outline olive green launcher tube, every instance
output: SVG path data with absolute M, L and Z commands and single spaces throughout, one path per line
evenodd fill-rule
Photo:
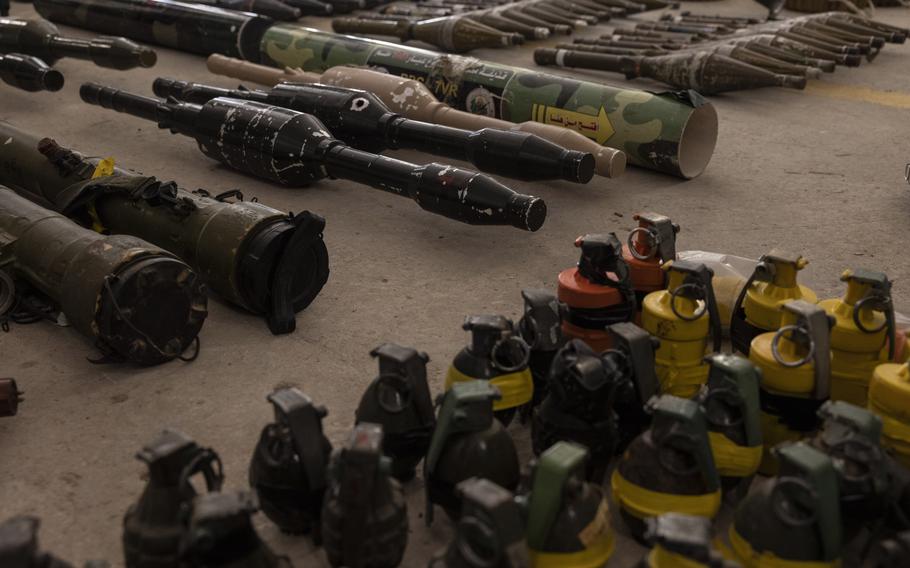
M 103 350 L 138 365 L 154 365 L 176 358 L 190 346 L 199 332 L 207 315 L 207 305 L 201 282 L 187 265 L 169 253 L 136 237 L 123 235 L 105 236 L 83 228 L 58 213 L 45 209 L 0 185 L 0 267 L 11 275 L 16 284 L 25 283 L 45 296 L 62 311 L 75 329 L 91 339 Z
M 713 155 L 717 134 L 717 115 L 714 107 L 693 91 L 657 94 L 567 78 L 531 70 L 429 51 L 370 39 L 335 34 L 290 24 L 279 24 L 266 29 L 261 42 L 260 61 L 277 67 L 298 67 L 305 71 L 321 72 L 338 65 L 366 66 L 425 83 L 440 100 L 456 108 L 520 123 L 531 120 L 573 129 L 603 145 L 626 152 L 632 164 L 689 179 L 702 173 Z
M 235 202 L 219 200 L 119 168 L 114 168 L 113 175 L 91 179 L 100 158 L 85 158 L 79 153 L 0 121 L 0 164 L 0 182 L 31 200 L 64 214 L 90 228 L 95 222 L 111 233 L 133 235 L 158 245 L 183 259 L 193 267 L 211 290 L 226 301 L 265 316 L 273 333 L 287 333 L 294 330 L 294 314 L 309 305 L 320 292 L 328 277 L 328 253 L 322 238 L 324 219 L 307 211 L 292 216 L 259 203 L 246 201 Z

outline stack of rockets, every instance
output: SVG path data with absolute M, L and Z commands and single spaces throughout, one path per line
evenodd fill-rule
M 535 51 L 535 61 L 541 65 L 600 70 L 624 74 L 628 78 L 646 77 L 680 88 L 694 89 L 704 94 L 770 86 L 781 86 L 803 89 L 808 78 L 817 78 L 823 73 L 833 72 L 837 65 L 859 67 L 863 57 L 872 62 L 886 43 L 905 43 L 910 30 L 842 12 L 826 12 L 777 21 L 764 22 L 750 18 L 685 14 L 680 16 L 666 15 L 658 22 L 641 22 L 632 27 L 618 27 L 610 34 L 591 39 L 578 38 L 572 43 L 559 44 L 554 48 L 540 48 Z
M 154 66 L 157 57 L 154 51 L 122 37 L 99 37 L 84 39 L 62 36 L 55 25 L 43 20 L 28 20 L 0 17 L 0 80 L 12 86 L 28 91 L 59 91 L 64 83 L 64 75 L 50 66 L 65 57 L 89 60 L 99 66 L 119 70 Z
M 435 0 L 414 5 L 395 4 L 385 7 L 381 14 L 370 14 L 334 19 L 332 28 L 338 32 L 396 37 L 401 41 L 419 40 L 449 52 L 461 52 L 483 47 L 497 48 L 519 44 L 526 40 L 539 40 L 555 35 L 569 35 L 576 29 L 608 21 L 613 17 L 670 7 L 670 3 L 660 0 L 531 0 L 482 2 L 467 0 Z M 465 28 L 464 32 L 458 33 L 458 28 Z

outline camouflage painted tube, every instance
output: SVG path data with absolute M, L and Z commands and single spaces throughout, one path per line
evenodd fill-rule
M 35 0 L 34 7 L 39 14 L 52 21 L 108 34 L 117 35 L 123 34 L 132 39 L 203 55 L 218 53 L 256 60 L 260 34 L 274 22 L 270 19 L 245 12 L 230 11 L 209 6 L 164 0 Z
M 424 83 L 444 102 L 456 108 L 520 123 L 531 120 L 558 125 L 577 131 L 603 145 L 625 151 L 633 164 L 686 178 L 696 177 L 705 169 L 713 153 L 717 132 L 717 114 L 713 106 L 693 91 L 657 94 L 571 79 L 541 72 L 361 38 L 330 33 L 294 25 L 279 24 L 268 29 L 262 38 L 260 60 L 277 67 L 298 67 L 306 71 L 322 72 L 339 65 L 367 66 Z

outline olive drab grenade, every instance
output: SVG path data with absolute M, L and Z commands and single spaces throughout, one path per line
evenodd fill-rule
M 511 320 L 500 315 L 477 315 L 467 317 L 462 327 L 471 333 L 471 343 L 457 354 L 448 370 L 445 383 L 446 391 L 457 383 L 475 380 L 487 380 L 499 390 L 499 396 L 493 406 L 497 418 L 506 426 L 512 421 L 518 409 L 533 400 L 533 380 L 529 366 L 531 349 L 517 332 Z
M 783 306 L 790 301 L 801 300 L 814 305 L 817 301 L 817 295 L 813 290 L 797 282 L 797 275 L 809 262 L 800 255 L 775 249 L 761 257 L 752 274 L 744 286 L 733 307 L 730 325 L 730 333 L 733 349 L 748 356 L 752 340 L 760 334 L 780 329 L 783 315 Z
M 623 258 L 630 270 L 630 276 L 639 309 L 646 296 L 650 293 L 664 289 L 666 285 L 666 274 L 661 268 L 664 263 L 677 259 L 676 236 L 681 227 L 674 223 L 666 216 L 651 212 L 634 214 L 633 218 L 640 224 L 629 233 L 627 240 L 623 247 Z
M 804 442 L 796 442 L 776 447 L 774 452 L 780 465 L 777 475 L 760 484 L 749 493 L 737 509 L 734 520 L 726 534 L 734 558 L 746 568 L 758 568 L 764 566 L 801 566 L 816 568 L 840 566 L 842 536 L 837 473 L 830 457 Z
M 834 320 L 831 336 L 832 362 L 830 396 L 832 400 L 843 400 L 859 406 L 866 406 L 869 383 L 876 367 L 892 359 L 895 351 L 896 337 L 895 315 L 891 294 L 891 283 L 885 274 L 861 269 L 844 272 L 840 279 L 848 286 L 842 298 L 824 300 L 818 303 Z
M 219 492 L 224 478 L 220 458 L 213 450 L 201 447 L 184 434 L 173 430 L 165 430 L 137 454 L 137 458 L 148 466 L 148 482 L 138 502 L 130 507 L 125 516 L 122 540 L 125 558 L 125 565 L 129 568 L 154 568 L 179 565 L 184 528 L 183 517 L 184 511 L 197 495 L 190 480 L 195 475 L 202 474 L 208 492 Z
M 585 477 L 597 484 L 602 481 L 614 452 L 618 437 L 613 401 L 618 377 L 605 364 L 602 358 L 583 342 L 577 339 L 571 341 L 559 352 L 554 360 L 549 378 L 550 391 L 544 401 L 534 414 L 532 425 L 532 445 L 535 455 L 539 455 L 558 441 L 571 441 L 582 445 L 592 454 Z
M 534 414 L 531 433 L 533 452 L 538 455 L 559 441 L 573 442 L 586 447 L 590 455 L 586 467 L 587 479 L 595 483 L 602 481 L 610 462 L 617 451 L 624 450 L 630 441 L 650 424 L 650 417 L 643 409 L 646 402 L 657 393 L 657 380 L 654 374 L 654 339 L 633 323 L 625 322 L 611 325 L 608 330 L 613 336 L 613 348 L 602 354 L 597 354 L 581 340 L 572 340 L 556 355 L 549 377 L 549 391 L 546 398 Z
M 524 408 L 530 410 L 538 406 L 544 399 L 547 393 L 547 379 L 553 359 L 566 340 L 562 331 L 562 324 L 567 312 L 567 306 L 552 293 L 546 290 L 527 289 L 520 291 L 524 302 L 524 312 L 518 323 L 518 332 L 531 349 L 528 364 L 533 380 L 533 393 L 531 405 Z
M 436 554 L 429 564 L 429 568 L 527 568 L 531 565 L 526 537 L 525 509 L 517 501 L 513 493 L 486 479 L 474 477 L 461 482 L 455 488 L 461 500 L 461 516 L 455 528 L 456 534 L 448 547 Z
M 760 334 L 752 340 L 748 359 L 761 371 L 762 377 L 760 388 L 761 410 L 761 427 L 765 451 L 759 471 L 767 475 L 775 473 L 776 465 L 772 448 L 785 441 L 796 441 L 809 435 L 818 427 L 817 410 L 829 398 L 831 370 L 830 332 L 833 319 L 818 305 L 796 300 L 783 305 L 781 324 L 779 330 Z
M 708 427 L 708 435 L 715 463 L 725 494 L 734 502 L 745 495 L 761 462 L 763 452 L 759 387 L 761 380 L 761 371 L 747 359 L 737 355 L 716 353 L 705 358 L 710 366 L 707 382 L 694 398 L 704 409 Z
M 181 565 L 220 568 L 294 568 L 288 557 L 275 554 L 260 538 L 252 524 L 252 516 L 257 510 L 255 496 L 245 491 L 228 491 L 199 495 L 193 500 L 181 543 Z
M 581 255 L 576 267 L 564 270 L 558 276 L 558 298 L 569 307 L 563 323 L 563 332 L 567 339 L 583 339 L 594 351 L 603 352 L 611 346 L 611 338 L 605 327 L 614 323 L 630 321 L 634 318 L 636 304 L 628 265 L 623 258 L 622 245 L 614 233 L 584 235 L 575 240 L 575 246 L 581 249 Z
M 655 355 L 655 366 L 662 393 L 688 398 L 693 396 L 707 380 L 709 367 L 704 358 L 707 353 L 720 351 L 722 339 L 721 322 L 712 282 L 713 272 L 703 264 L 680 260 L 666 262 L 663 267 L 667 274 L 667 289 L 649 293 L 643 302 L 641 315 L 642 327 L 661 341 Z
M 442 506 L 448 516 L 453 519 L 459 518 L 461 504 L 455 489 L 458 483 L 473 477 L 485 478 L 513 492 L 520 482 L 520 466 L 515 444 L 511 436 L 494 416 L 493 403 L 500 395 L 496 386 L 488 381 L 456 382 L 442 397 L 431 442 L 424 464 L 424 478 L 426 489 L 426 523 L 432 523 L 434 504 Z
M 362 397 L 355 414 L 356 423 L 366 422 L 380 424 L 383 430 L 382 443 L 383 453 L 391 459 L 392 475 L 402 482 L 414 478 L 416 465 L 426 455 L 436 420 L 430 389 L 427 380 L 427 365 L 429 358 L 426 353 L 387 342 L 373 350 L 370 354 L 378 359 L 379 375 L 370 383 Z
M 861 549 L 896 532 L 910 529 L 910 471 L 900 465 L 881 445 L 882 421 L 870 411 L 842 401 L 829 401 L 818 410 L 822 424 L 818 432 L 807 443 L 825 453 L 832 459 L 838 478 L 844 548 L 855 549 L 853 542 L 865 543 Z M 851 561 L 845 558 L 847 564 Z
M 527 540 L 533 566 L 576 568 L 605 565 L 614 552 L 615 538 L 610 522 L 609 502 L 599 483 L 585 482 L 587 451 L 583 446 L 566 442 L 558 442 L 543 453 L 532 465 L 530 493 L 522 499 L 527 503 Z
M 707 422 L 703 408 L 695 401 L 668 395 L 663 395 L 653 399 L 648 405 L 653 415 L 651 427 L 631 443 L 614 470 L 611 478 L 612 494 L 629 529 L 638 540 L 643 538 L 646 519 L 670 512 L 682 513 L 712 518 L 717 514 L 721 503 L 721 486 L 710 445 Z
M 326 409 L 316 405 L 309 397 L 296 388 L 285 388 L 274 391 L 267 397 L 274 409 L 274 421 L 264 427 L 249 466 L 249 484 L 257 494 L 263 513 L 285 533 L 313 533 L 313 540 L 318 544 L 321 540 L 319 520 L 326 486 L 326 469 L 331 451 L 331 444 L 323 433 L 322 420 L 327 414 Z
M 323 544 L 331 566 L 351 568 L 394 568 L 400 564 L 406 547 L 408 531 L 407 509 L 401 486 L 390 474 L 392 460 L 382 455 L 383 431 L 380 425 L 363 422 L 356 425 L 347 444 L 333 454 L 328 471 L 328 483 L 321 516 Z

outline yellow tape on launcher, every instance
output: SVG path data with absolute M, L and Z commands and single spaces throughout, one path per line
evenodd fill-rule
M 518 408 L 530 402 L 533 396 L 533 379 L 528 366 L 531 352 L 530 346 L 515 332 L 512 321 L 502 316 L 494 315 L 467 316 L 462 328 L 471 332 L 471 344 L 462 349 L 455 357 L 446 377 L 445 387 L 448 391 L 454 384 L 475 380 L 486 380 L 498 388 L 502 397 L 494 403 L 495 417 L 506 426 L 511 422 Z
M 703 264 L 677 260 L 666 263 L 662 267 L 667 273 L 667 289 L 647 294 L 643 304 L 641 318 L 643 328 L 661 341 L 655 356 L 655 366 L 662 393 L 688 398 L 693 397 L 708 378 L 708 364 L 704 361 L 705 353 L 720 351 L 722 336 L 721 323 L 712 285 L 713 272 Z M 709 346 L 709 336 L 714 340 Z
M 632 442 L 619 462 L 611 478 L 613 496 L 632 534 L 639 540 L 643 539 L 646 519 L 670 512 L 674 512 L 713 518 L 719 509 L 721 501 L 721 486 L 709 443 L 706 419 L 702 408 L 697 402 L 668 395 L 663 395 L 652 400 L 648 405 L 653 415 L 651 428 Z

